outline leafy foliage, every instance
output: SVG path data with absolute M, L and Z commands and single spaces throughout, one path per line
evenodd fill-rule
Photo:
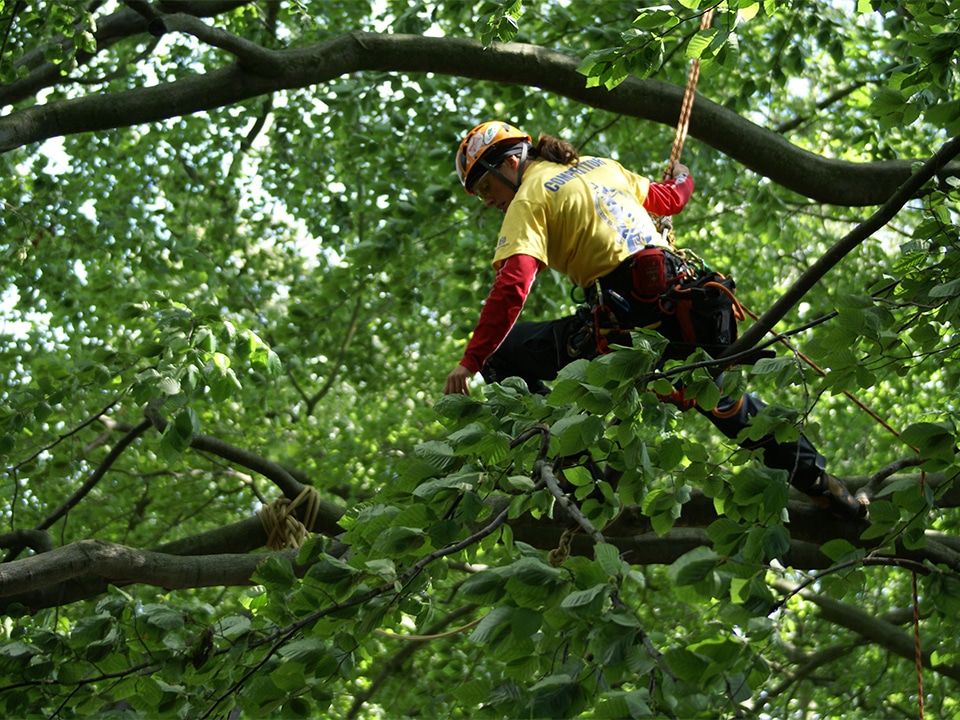
M 653 178 L 668 154 L 674 127 L 645 123 L 532 87 L 507 67 L 502 83 L 434 72 L 409 72 L 378 56 L 365 70 L 150 124 L 105 122 L 102 130 L 16 147 L 0 155 L 0 269 L 2 276 L 0 452 L 4 465 L 0 708 L 5 717 L 648 717 L 825 716 L 899 718 L 917 711 L 911 581 L 918 579 L 925 708 L 930 716 L 954 717 L 960 666 L 957 453 L 960 281 L 957 181 L 946 172 L 804 294 L 777 327 L 792 343 L 777 356 L 723 373 L 728 395 L 751 389 L 771 403 L 748 431 L 751 437 L 809 435 L 829 459 L 829 470 L 873 495 L 869 524 L 838 523 L 792 496 L 785 478 L 714 432 L 701 417 L 661 401 L 681 379 L 689 399 L 709 410 L 720 394 L 704 355 L 658 367 L 663 338 L 641 330 L 630 347 L 566 368 L 543 397 L 514 380 L 442 398 L 443 378 L 458 360 L 494 273 L 488 264 L 500 219 L 459 193 L 451 152 L 467 127 L 493 116 L 570 140 L 586 154 L 609 155 Z M 474 39 L 493 53 L 498 44 L 522 42 L 574 57 L 576 83 L 603 94 L 639 77 L 683 85 L 691 59 L 701 62 L 700 95 L 845 168 L 876 160 L 923 160 L 957 132 L 957 2 L 727 0 L 701 31 L 705 3 L 405 2 L 183 3 L 180 32 L 165 3 L 0 2 L 0 97 L 8 121 L 25 122 L 70 100 L 101 95 L 107 103 L 143 86 L 177 87 L 258 55 L 251 49 L 305 49 L 356 31 Z M 739 297 L 758 314 L 772 305 L 868 213 L 801 199 L 691 136 L 684 151 L 699 189 L 675 227 L 681 244 L 738 280 Z M 256 512 L 305 488 L 320 495 L 316 531 L 302 547 L 268 552 Z M 576 306 L 564 279 L 547 270 L 524 308 L 524 318 L 556 317 Z M 862 400 L 896 435 L 849 401 Z

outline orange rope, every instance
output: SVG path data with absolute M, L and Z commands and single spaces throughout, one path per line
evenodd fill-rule
M 675 164 L 679 161 L 687 134 L 695 93 L 700 71 L 700 63 L 698 58 L 694 58 L 691 63 L 681 109 L 680 115 L 667 169 L 664 174 L 664 180 L 668 179 Z M 923 720 L 924 716 L 923 692 L 917 584 L 916 572 L 912 572 L 914 608 L 914 624 L 916 643 L 916 659 L 919 707 L 919 719 Z M 844 390 L 844 395 L 897 438 L 902 440 L 900 433 L 848 391 Z M 827 373 L 800 351 L 792 347 L 786 338 L 780 338 L 781 342 L 824 378 Z M 674 244 L 672 228 L 669 218 L 658 218 L 657 226 L 659 231 L 667 236 L 670 244 Z M 703 14 L 700 28 L 701 32 L 710 27 L 713 15 L 713 8 L 709 8 Z M 755 320 L 759 319 L 736 299 L 733 306 L 743 308 Z M 925 488 L 925 472 L 921 472 L 921 493 Z M 908 444 L 919 455 L 919 449 Z
M 915 639 L 915 649 L 918 693 L 918 699 L 919 719 L 923 720 L 924 716 L 924 700 L 922 670 L 921 637 L 920 639 L 918 598 L 917 577 L 916 571 L 912 571 L 912 586 L 914 602 L 913 606 Z
M 679 119 L 670 157 L 670 161 L 665 175 L 669 173 L 673 166 L 680 158 L 687 133 L 694 100 L 696 86 L 699 78 L 700 68 L 699 58 L 694 58 L 691 62 Z M 706 30 L 711 25 L 714 9 L 710 8 L 704 12 L 701 22 L 700 31 Z
M 670 179 L 673 166 L 679 161 L 687 134 L 689 126 L 689 122 L 700 72 L 700 63 L 698 58 L 694 58 L 691 62 L 677 126 L 668 164 L 663 177 L 664 181 Z M 675 243 L 671 218 L 659 216 L 655 218 L 657 230 L 664 236 L 672 247 Z M 701 19 L 700 32 L 705 30 L 711 25 L 714 9 L 709 7 L 704 13 Z
M 722 284 L 714 281 L 710 281 L 703 284 L 703 288 L 712 287 L 727 295 L 732 304 L 732 309 L 734 316 L 738 321 L 742 321 L 745 317 L 744 312 L 744 308 L 739 300 L 731 290 Z

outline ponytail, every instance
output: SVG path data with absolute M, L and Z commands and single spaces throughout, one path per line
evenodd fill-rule
M 536 146 L 533 149 L 533 155 L 548 161 L 564 165 L 576 165 L 579 161 L 579 155 L 577 149 L 569 143 L 553 136 L 547 135 L 541 133 L 538 138 Z

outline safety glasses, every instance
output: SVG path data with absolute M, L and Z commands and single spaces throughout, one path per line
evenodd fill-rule
M 483 174 L 474 186 L 474 192 L 482 201 L 488 198 L 493 189 L 494 178 L 493 174 L 488 171 Z

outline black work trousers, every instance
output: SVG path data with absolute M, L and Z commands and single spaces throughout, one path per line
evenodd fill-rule
M 598 353 L 570 354 L 571 339 L 583 336 L 586 323 L 583 313 L 551 321 L 517 323 L 497 350 L 488 360 L 481 373 L 487 383 L 493 383 L 514 376 L 525 380 L 531 392 L 545 394 L 549 391 L 544 382 L 554 380 L 562 368 L 580 357 L 592 357 Z M 805 491 L 813 487 L 825 469 L 825 459 L 802 433 L 796 442 L 781 443 L 770 437 L 743 445 L 749 449 L 763 449 L 764 463 L 769 467 L 787 471 L 791 482 L 798 490 Z M 739 401 L 723 395 L 714 411 L 698 410 L 727 437 L 734 440 L 747 424 L 766 404 L 751 394 L 744 394 L 739 409 L 731 413 Z M 645 326 L 654 322 L 650 314 L 657 311 L 651 305 L 635 310 L 625 309 L 623 321 L 634 320 L 633 326 Z M 617 343 L 629 345 L 629 335 L 617 337 Z M 617 294 L 629 298 L 629 288 L 620 288 L 628 292 Z M 668 330 L 663 334 L 674 341 Z

